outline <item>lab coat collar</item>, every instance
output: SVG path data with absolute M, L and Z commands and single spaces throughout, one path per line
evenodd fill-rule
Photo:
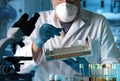
M 69 38 L 69 36 L 73 35 L 73 33 L 77 32 L 79 29 L 83 28 L 85 24 L 88 24 L 88 20 L 89 18 L 87 14 L 86 16 L 86 14 L 82 8 L 80 8 L 80 12 L 77 19 L 74 21 L 69 30 L 68 33 L 67 33 L 65 38 Z
M 81 7 L 80 12 L 80 13 L 77 19 L 74 21 L 69 30 L 65 36 L 62 43 L 62 47 L 63 47 L 67 44 L 65 43 L 68 43 L 70 37 L 72 37 L 76 32 L 77 34 L 77 31 L 83 28 L 89 27 L 90 23 L 90 19 L 88 13 L 86 13 Z

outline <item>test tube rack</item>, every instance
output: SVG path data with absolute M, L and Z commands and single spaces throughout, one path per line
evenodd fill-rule
M 78 46 L 63 48 L 52 49 L 54 50 L 50 51 L 48 48 L 45 53 L 46 59 L 47 61 L 54 60 L 61 60 L 72 57 L 82 56 L 87 55 L 91 55 L 91 51 L 90 47 L 86 45 L 87 46 L 83 46 L 79 45 Z

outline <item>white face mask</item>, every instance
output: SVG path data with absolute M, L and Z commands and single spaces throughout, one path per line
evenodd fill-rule
M 58 5 L 57 5 L 55 9 L 56 14 L 61 21 L 64 22 L 70 22 L 74 20 L 77 14 L 78 10 L 78 9 L 75 5 L 67 3 L 63 3 Z

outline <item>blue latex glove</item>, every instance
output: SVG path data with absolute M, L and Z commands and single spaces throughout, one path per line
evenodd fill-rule
M 54 37 L 55 35 L 60 36 L 60 31 L 63 30 L 59 28 L 55 28 L 53 25 L 47 24 L 43 24 L 40 29 L 39 31 L 39 35 L 37 37 L 35 42 L 38 47 L 41 48 L 42 48 L 43 44 L 49 39 Z
M 89 74 L 89 64 L 87 60 L 85 58 L 81 57 L 77 57 L 76 59 L 78 60 L 76 61 L 71 58 L 69 58 L 65 60 L 62 61 L 64 62 L 68 65 L 74 70 L 77 72 L 80 72 L 79 65 L 79 64 L 83 64 L 84 66 L 84 70 L 83 71 L 84 73 L 82 74 L 87 75 Z

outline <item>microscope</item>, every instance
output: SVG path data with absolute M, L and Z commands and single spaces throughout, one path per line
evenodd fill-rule
M 8 30 L 7 35 L 7 37 L 1 40 L 0 41 L 0 80 L 3 81 L 32 81 L 31 78 L 32 77 L 31 74 L 18 74 L 17 72 L 21 71 L 20 70 L 20 66 L 25 63 L 18 63 L 21 61 L 32 60 L 32 57 L 23 57 L 25 56 L 21 57 L 23 56 L 18 57 L 14 56 L 4 56 L 5 48 L 6 50 L 7 46 L 11 46 L 11 50 L 13 54 L 16 52 L 16 48 L 18 44 L 21 48 L 22 47 L 24 46 L 23 39 L 24 41 L 24 36 L 30 36 L 30 35 L 34 29 L 35 28 L 35 24 L 40 15 L 37 13 L 34 14 L 33 17 L 32 17 L 28 20 L 29 15 L 26 13 L 24 13 L 17 22 L 14 23 L 12 27 Z

